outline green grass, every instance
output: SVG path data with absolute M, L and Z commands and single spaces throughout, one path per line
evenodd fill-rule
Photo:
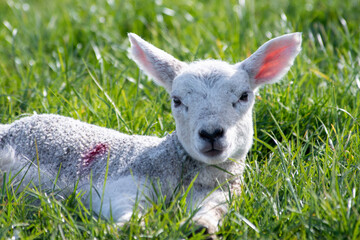
M 0 123 L 9 123 L 31 113 L 57 113 L 131 134 L 141 134 L 163 136 L 174 130 L 175 126 L 171 116 L 169 99 L 165 91 L 151 82 L 127 56 L 127 32 L 134 32 L 180 59 L 186 61 L 207 58 L 221 59 L 234 63 L 242 60 L 268 39 L 285 33 L 297 31 L 303 32 L 303 49 L 288 75 L 279 83 L 260 90 L 254 113 L 255 137 L 253 148 L 248 155 L 242 194 L 232 199 L 229 213 L 225 216 L 219 232 L 224 239 L 360 239 L 360 26 L 360 5 L 358 0 L 306 1 L 259 1 L 211 0 L 207 1 L 139 0 L 130 1 L 70 0 L 0 0 Z M 165 197 L 159 194 L 159 201 L 141 218 L 135 215 L 129 223 L 122 227 L 93 215 L 81 202 L 81 193 L 75 193 L 63 199 L 55 192 L 45 192 L 30 187 L 21 192 L 8 183 L 0 187 L 0 238 L 45 239 L 51 238 L 82 239 L 122 239 L 147 238 L 154 239 L 207 238 L 201 234 L 192 234 L 196 229 L 187 223 L 192 213 L 187 211 L 183 195 L 177 195 L 170 205 L 165 203 Z

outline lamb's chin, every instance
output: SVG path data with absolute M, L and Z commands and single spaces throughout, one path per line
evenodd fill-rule
M 200 162 L 207 164 L 219 164 L 225 162 L 228 158 L 227 154 L 223 151 L 214 151 L 212 152 L 208 152 L 204 153 L 200 152 L 197 152 L 193 158 Z

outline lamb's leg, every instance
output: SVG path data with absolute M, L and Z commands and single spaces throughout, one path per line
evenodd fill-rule
M 144 180 L 137 179 L 133 176 L 125 176 L 116 180 L 108 179 L 104 191 L 102 190 L 102 186 L 96 187 L 92 190 L 91 200 L 92 202 L 92 208 L 96 213 L 101 215 L 108 219 L 113 219 L 117 224 L 121 225 L 129 221 L 132 215 L 134 208 L 135 204 L 143 202 L 144 198 Z M 88 200 L 88 204 L 90 204 L 90 197 Z M 83 189 L 88 187 L 82 187 Z
M 218 225 L 221 220 L 223 216 L 227 211 L 227 206 L 226 197 L 224 192 L 220 190 L 215 190 L 210 196 L 206 197 L 212 189 L 203 189 L 195 193 L 194 199 L 194 203 L 197 203 L 200 209 L 193 218 L 195 224 L 202 228 L 206 228 L 206 233 L 210 234 L 214 234 L 218 229 Z

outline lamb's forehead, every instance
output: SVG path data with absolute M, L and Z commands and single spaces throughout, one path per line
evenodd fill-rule
M 198 89 L 199 90 L 207 88 L 235 88 L 246 88 L 250 87 L 247 73 L 237 67 L 226 62 L 218 60 L 202 60 L 200 61 L 192 62 L 174 79 L 173 86 L 173 92 L 181 91 L 194 90 Z

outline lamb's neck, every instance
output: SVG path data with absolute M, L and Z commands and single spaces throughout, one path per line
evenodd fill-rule
M 198 161 L 192 158 L 185 150 L 178 138 L 176 131 L 175 131 L 168 136 L 171 138 L 172 144 L 175 148 L 175 151 L 178 158 L 181 162 L 185 162 L 187 160 Z

